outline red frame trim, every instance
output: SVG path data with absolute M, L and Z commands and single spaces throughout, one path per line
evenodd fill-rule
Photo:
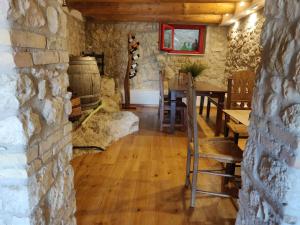
M 166 24 L 161 24 L 161 40 L 160 42 L 161 50 L 166 51 L 172 51 L 174 48 L 174 27 L 170 25 Z M 172 30 L 172 41 L 171 46 L 173 47 L 169 48 L 166 48 L 164 45 L 164 32 L 166 29 L 171 30 Z
M 161 24 L 160 35 L 160 50 L 165 51 L 170 53 L 179 54 L 204 54 L 205 47 L 206 27 L 205 25 L 190 25 L 170 24 Z M 198 49 L 197 51 L 179 50 L 174 50 L 174 33 L 175 29 L 190 29 L 199 30 L 199 38 Z M 171 29 L 172 31 L 172 48 L 165 48 L 164 45 L 164 32 L 166 28 Z

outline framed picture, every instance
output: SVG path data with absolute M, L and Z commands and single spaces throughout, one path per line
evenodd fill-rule
M 206 26 L 202 25 L 190 25 L 168 24 L 161 24 L 160 37 L 160 50 L 176 54 L 204 54 L 205 46 Z

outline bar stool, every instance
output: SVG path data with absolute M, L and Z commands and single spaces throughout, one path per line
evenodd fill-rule
M 205 174 L 223 177 L 225 183 L 227 183 L 229 179 L 234 180 L 240 177 L 235 175 L 235 164 L 242 162 L 242 150 L 233 142 L 226 138 L 212 138 L 198 139 L 198 128 L 197 119 L 196 102 L 195 91 L 192 78 L 193 77 L 189 76 L 187 96 L 187 116 L 188 138 L 187 154 L 186 173 L 186 180 L 185 185 L 191 189 L 191 199 L 190 206 L 195 208 L 196 194 L 199 193 L 222 197 L 233 197 L 229 194 L 224 192 L 213 192 L 208 190 L 204 190 L 198 187 L 197 183 L 199 174 Z M 199 158 L 205 159 L 214 160 L 220 163 L 226 164 L 226 168 L 221 170 L 217 169 L 199 169 Z

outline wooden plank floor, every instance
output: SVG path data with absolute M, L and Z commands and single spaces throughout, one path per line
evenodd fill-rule
M 214 197 L 198 196 L 196 209 L 189 209 L 189 200 L 190 192 L 184 188 L 186 149 L 186 138 L 184 133 L 179 131 L 172 135 L 158 132 L 157 112 L 156 108 L 138 108 L 135 112 L 140 118 L 140 132 L 126 137 L 115 143 L 105 153 L 83 155 L 76 158 L 72 161 L 75 173 L 75 184 L 77 203 L 77 211 L 76 216 L 78 225 L 233 225 L 235 221 L 236 210 L 230 199 L 225 199 Z M 201 176 L 199 183 L 203 187 L 218 191 L 221 184 L 220 178 Z M 198 120 L 201 124 L 200 137 L 210 136 L 214 135 L 213 122 L 207 123 L 201 116 Z M 200 165 L 206 168 L 219 165 L 213 162 L 201 161 Z M 213 109 L 211 122 L 215 114 Z

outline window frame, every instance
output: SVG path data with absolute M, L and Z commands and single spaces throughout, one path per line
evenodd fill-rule
M 178 24 L 161 24 L 160 29 L 160 50 L 163 51 L 174 54 L 204 54 L 205 52 L 206 29 L 206 25 L 196 25 Z M 177 29 L 182 29 L 199 30 L 199 38 L 198 36 L 199 41 L 198 45 L 198 49 L 193 51 L 185 50 L 175 50 L 174 47 L 174 40 L 175 30 Z M 165 48 L 164 45 L 164 33 L 166 29 L 171 29 L 172 31 L 172 48 Z

